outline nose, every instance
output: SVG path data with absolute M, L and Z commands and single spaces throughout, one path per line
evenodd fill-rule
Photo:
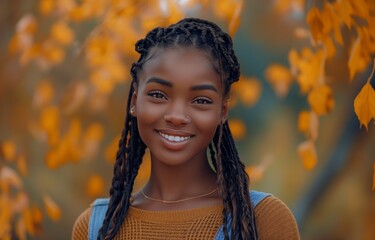
M 183 103 L 180 103 L 176 102 L 170 105 L 168 110 L 164 116 L 164 119 L 166 122 L 176 126 L 185 125 L 191 122 L 191 119 L 187 111 L 186 112 L 186 108 Z

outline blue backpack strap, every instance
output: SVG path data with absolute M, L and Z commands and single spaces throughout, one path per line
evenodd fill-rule
M 95 240 L 98 238 L 98 234 L 101 227 L 103 223 L 108 206 L 109 202 L 109 198 L 99 198 L 101 199 L 96 199 L 92 204 L 92 210 L 89 223 L 88 232 L 88 240 Z
M 271 194 L 262 192 L 254 191 L 250 191 L 250 198 L 254 209 L 263 199 L 264 199 L 269 196 L 271 196 Z M 222 225 L 218 231 L 214 239 L 215 240 L 224 240 L 225 238 L 223 229 L 224 227 L 224 225 Z M 229 237 L 231 234 L 231 229 L 230 225 L 231 217 L 229 214 L 228 219 L 227 228 Z

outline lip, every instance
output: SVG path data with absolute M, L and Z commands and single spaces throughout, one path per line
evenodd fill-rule
M 155 130 L 159 137 L 160 137 L 162 145 L 168 149 L 174 151 L 182 150 L 190 141 L 193 136 L 194 138 L 194 134 L 190 133 L 190 132 L 178 130 L 170 129 L 157 129 Z M 164 134 L 172 136 L 184 137 L 188 137 L 189 138 L 185 140 L 180 142 L 171 141 L 162 136 L 161 133 Z

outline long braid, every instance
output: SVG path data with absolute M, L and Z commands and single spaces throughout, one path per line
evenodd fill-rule
M 187 18 L 166 28 L 155 28 L 148 33 L 145 38 L 138 41 L 135 46 L 136 51 L 141 54 L 138 61 L 132 65 L 131 72 L 133 80 L 128 97 L 125 125 L 119 144 L 114 170 L 114 175 L 110 192 L 111 198 L 98 239 L 113 239 L 117 233 L 124 220 L 130 204 L 130 197 L 133 189 L 133 185 L 146 148 L 138 133 L 136 119 L 129 114 L 131 100 L 135 87 L 138 83 L 138 77 L 143 65 L 152 55 L 152 49 L 163 49 L 173 47 L 193 47 L 201 51 L 209 53 L 215 70 L 219 75 L 224 89 L 223 96 L 227 98 L 232 83 L 238 81 L 240 74 L 239 64 L 234 52 L 231 38 L 215 24 L 205 20 L 192 18 Z M 248 177 L 240 160 L 227 122 L 217 127 L 213 141 L 209 147 L 212 163 L 216 171 L 219 192 L 223 200 L 223 219 L 225 239 L 257 239 L 257 234 L 254 211 L 248 191 Z M 229 230 L 226 225 L 230 226 Z

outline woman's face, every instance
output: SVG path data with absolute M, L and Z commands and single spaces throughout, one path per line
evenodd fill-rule
M 171 48 L 169 49 L 158 49 L 154 55 L 144 64 L 138 76 L 139 82 L 132 100 L 135 110 L 140 136 L 149 149 L 154 160 L 160 161 L 168 165 L 178 165 L 206 159 L 206 148 L 212 140 L 217 127 L 227 116 L 227 105 L 223 99 L 223 90 L 219 76 L 215 71 L 206 53 L 192 48 Z

